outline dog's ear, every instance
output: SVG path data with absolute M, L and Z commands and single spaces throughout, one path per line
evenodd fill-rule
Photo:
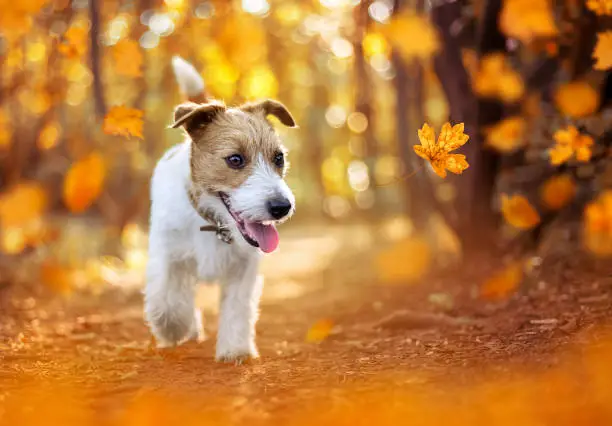
M 214 101 L 212 102 L 203 104 L 199 104 L 191 102 L 184 103 L 177 106 L 174 112 L 174 122 L 171 127 L 174 128 L 184 126 L 188 133 L 190 133 L 194 130 L 205 127 L 208 124 L 214 119 L 216 115 L 225 111 L 227 107 L 222 103 Z
M 269 99 L 257 102 L 245 104 L 241 108 L 243 111 L 257 114 L 257 113 L 261 114 L 265 117 L 272 115 L 278 118 L 283 125 L 290 127 L 296 127 L 296 123 L 293 117 L 285 105 L 278 101 Z

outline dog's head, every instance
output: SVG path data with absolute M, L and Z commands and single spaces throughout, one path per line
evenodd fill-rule
M 234 222 L 238 230 L 247 242 L 265 252 L 270 252 L 276 249 L 279 240 L 275 225 L 293 215 L 295 199 L 284 179 L 288 166 L 286 150 L 267 117 L 274 114 L 282 124 L 295 128 L 295 121 L 285 105 L 273 100 L 265 100 L 230 109 L 220 102 L 198 104 L 189 102 L 179 105 L 175 110 L 173 127 L 183 126 L 191 139 L 191 178 L 194 191 L 214 196 L 218 201 L 212 207 L 230 222 Z

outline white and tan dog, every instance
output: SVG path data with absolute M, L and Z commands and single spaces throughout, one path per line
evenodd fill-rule
M 294 211 L 295 199 L 284 178 L 287 169 L 286 150 L 266 116 L 275 115 L 286 126 L 295 127 L 294 119 L 284 105 L 272 99 L 231 108 L 214 101 L 201 103 L 189 102 L 179 105 L 174 112 L 174 127 L 183 127 L 186 132 L 185 141 L 167 151 L 156 166 L 151 183 L 151 211 L 149 249 L 145 295 L 145 316 L 159 347 L 176 345 L 188 340 L 204 338 L 201 314 L 194 303 L 196 280 L 219 281 L 222 289 L 216 356 L 217 361 L 238 361 L 259 357 L 255 341 L 255 328 L 262 285 L 257 273 L 262 252 L 269 253 L 277 248 L 279 237 L 275 225 L 289 217 Z M 173 66 L 181 90 L 192 99 L 205 100 L 203 80 L 194 68 L 181 58 L 174 57 Z M 202 232 L 199 228 L 218 228 L 216 232 Z

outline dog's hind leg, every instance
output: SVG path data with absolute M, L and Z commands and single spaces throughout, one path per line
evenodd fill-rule
M 257 276 L 258 259 L 250 259 L 241 267 L 234 270 L 222 281 L 222 290 L 219 323 L 216 350 L 216 360 L 224 362 L 241 362 L 251 358 L 258 358 L 258 353 L 255 342 L 255 325 L 258 318 L 258 310 L 263 284 L 263 279 Z
M 145 291 L 145 316 L 148 323 L 159 347 L 174 346 L 190 339 L 203 339 L 203 331 L 200 312 L 195 308 L 195 286 L 196 282 L 194 265 L 190 262 L 172 262 L 164 258 L 157 257 L 150 259 L 147 268 L 147 283 Z

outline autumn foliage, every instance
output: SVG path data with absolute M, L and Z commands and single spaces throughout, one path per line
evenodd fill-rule
M 9 292 L 17 288 L 31 301 L 45 296 L 69 310 L 71 300 L 92 298 L 128 283 L 138 289 L 146 273 L 150 177 L 156 163 L 170 147 L 184 140 L 185 134 L 168 128 L 175 105 L 186 100 L 176 84 L 170 64 L 176 54 L 190 61 L 205 81 L 206 96 L 234 105 L 257 99 L 278 98 L 289 107 L 301 128 L 290 135 L 270 120 L 290 150 L 292 168 L 286 179 L 297 196 L 298 215 L 282 229 L 294 228 L 316 240 L 310 226 L 325 231 L 316 248 L 323 252 L 348 241 L 353 267 L 339 275 L 356 276 L 372 293 L 433 288 L 441 278 L 474 268 L 476 254 L 486 253 L 492 264 L 484 277 L 456 283 L 484 317 L 494 310 L 530 303 L 533 290 L 562 287 L 563 265 L 580 256 L 582 266 L 610 261 L 612 249 L 612 0 L 491 0 L 469 1 L 345 0 L 247 0 L 239 1 L 133 0 L 0 0 L 0 311 L 19 305 Z M 588 419 L 611 419 L 608 406 L 610 369 L 605 361 L 612 351 L 608 346 L 590 358 L 598 366 L 576 372 L 565 363 L 541 380 L 525 373 L 507 384 L 496 382 L 470 387 L 467 396 L 488 408 L 487 416 L 476 417 L 459 398 L 441 402 L 450 415 L 417 393 L 407 392 L 396 413 L 387 409 L 387 391 L 349 392 L 353 416 L 343 411 L 332 424 L 359 424 L 371 397 L 373 418 L 391 420 L 399 411 L 417 424 L 521 424 L 597 424 Z M 66 409 L 82 390 L 71 381 L 54 399 L 27 383 L 18 394 L 0 392 L 0 402 L 13 410 L 0 409 L 0 420 L 16 425 L 41 423 L 42 417 L 22 408 L 24 399 L 39 402 L 47 424 L 96 422 L 90 407 Z M 176 421 L 169 413 L 178 405 L 152 394 L 137 398 L 123 411 L 122 424 L 202 423 L 185 410 Z M 310 325 L 289 336 L 315 349 L 333 344 L 341 328 L 328 314 L 307 319 Z M 595 399 L 566 413 L 555 405 L 558 400 L 573 401 L 587 392 L 570 386 L 574 376 L 589 377 Z M 461 311 L 452 294 L 432 290 L 426 299 L 431 310 Z M 533 269 L 554 261 L 553 281 L 534 280 Z M 298 252 L 291 261 L 308 269 L 297 244 L 286 248 Z M 28 337 L 23 333 L 1 348 L 24 345 Z M 318 416 L 300 418 L 296 408 L 295 424 L 317 423 Z M 606 278 L 587 283 L 605 293 Z M 403 362 L 401 349 L 393 348 L 396 361 Z M 358 362 L 377 362 L 374 353 Z M 42 319 L 27 317 L 28 328 Z M 545 393 L 543 408 L 532 409 Z M 314 398 L 313 413 L 324 402 Z M 327 274 L 310 279 L 327 283 Z M 334 270 L 336 259 L 331 257 L 327 268 Z M 245 386 L 246 400 L 256 399 Z M 386 309 L 372 302 L 371 311 Z

